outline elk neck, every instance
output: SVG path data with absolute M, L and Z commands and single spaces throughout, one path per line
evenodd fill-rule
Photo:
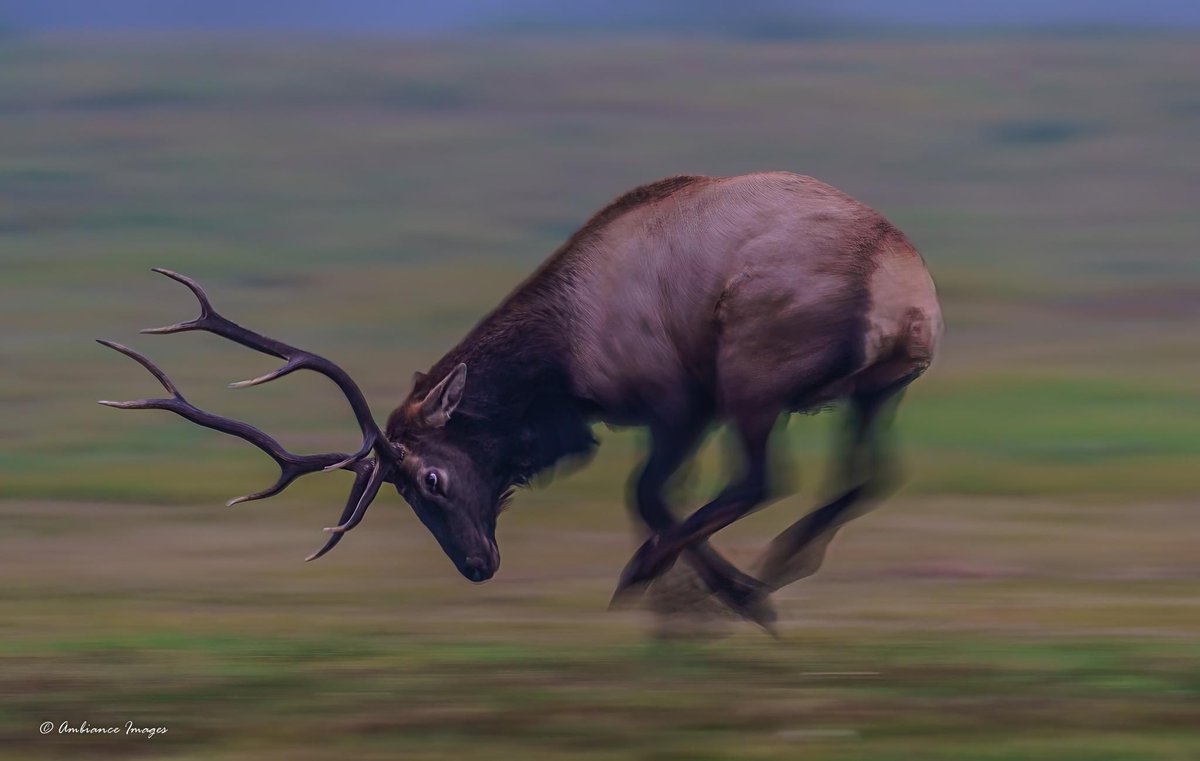
M 461 362 L 467 365 L 466 387 L 461 405 L 444 432 L 474 456 L 502 472 L 508 484 L 523 484 L 536 473 L 550 467 L 565 457 L 583 455 L 596 445 L 589 426 L 590 407 L 573 392 L 566 356 L 576 318 L 571 304 L 572 276 L 562 251 L 510 295 L 416 382 L 411 398 L 419 399 Z

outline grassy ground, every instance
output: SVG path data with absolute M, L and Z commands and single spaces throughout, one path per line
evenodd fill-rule
M 1198 215 L 1200 105 L 1194 39 L 809 42 L 801 46 L 639 42 L 585 43 L 57 40 L 0 42 L 0 506 L 0 758 L 439 758 L 1188 759 L 1200 757 L 1200 672 L 1195 458 L 1200 454 Z M 605 444 L 591 467 L 523 495 L 501 522 L 502 573 L 481 588 L 463 583 L 397 497 L 383 497 L 362 528 L 320 563 L 302 565 L 344 496 L 345 476 L 314 477 L 276 501 L 226 510 L 220 502 L 269 482 L 273 470 L 253 450 L 160 413 L 118 413 L 93 401 L 154 393 L 152 379 L 90 338 L 128 341 L 162 362 L 196 403 L 256 422 L 299 449 L 351 448 L 355 429 L 336 393 L 313 377 L 232 393 L 223 384 L 271 369 L 268 360 L 206 336 L 134 337 L 135 330 L 192 316 L 186 291 L 145 271 L 162 265 L 198 276 L 234 319 L 336 358 L 359 379 L 381 415 L 404 394 L 412 370 L 423 369 L 599 205 L 633 184 L 677 172 L 721 173 L 788 168 L 828 180 L 886 212 L 924 251 L 942 292 L 949 331 L 940 363 L 913 388 L 899 421 L 909 482 L 897 499 L 844 531 L 820 575 L 780 592 L 781 641 L 732 624 L 705 642 L 658 642 L 644 613 L 604 610 L 617 573 L 634 544 L 620 501 L 640 441 L 634 433 L 601 431 Z M 723 535 L 720 544 L 742 563 L 813 501 L 831 418 L 794 419 L 783 439 L 800 492 Z M 44 720 L 168 726 L 154 739 L 37 734 Z M 720 484 L 716 446 L 706 451 L 691 488 L 695 499 Z

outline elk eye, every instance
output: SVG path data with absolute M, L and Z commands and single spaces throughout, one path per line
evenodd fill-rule
M 424 485 L 429 491 L 435 493 L 439 491 L 440 479 L 437 471 L 429 470 L 424 475 Z

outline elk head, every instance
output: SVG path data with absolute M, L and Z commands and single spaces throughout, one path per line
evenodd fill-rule
M 349 470 L 355 473 L 354 482 L 337 524 L 324 530 L 330 534 L 324 545 L 306 559 L 315 560 L 331 550 L 363 517 L 384 482 L 393 483 L 465 577 L 477 582 L 491 578 L 500 562 L 494 539 L 496 513 L 499 503 L 495 475 L 472 460 L 461 445 L 455 445 L 446 435 L 446 425 L 461 401 L 466 378 L 466 365 L 459 365 L 424 393 L 414 395 L 392 415 L 386 436 L 376 424 L 361 390 L 345 371 L 327 359 L 246 329 L 217 313 L 201 285 L 190 278 L 165 269 L 153 270 L 188 287 L 199 301 L 201 314 L 193 320 L 140 332 L 166 334 L 200 330 L 212 333 L 285 361 L 282 367 L 261 377 L 231 384 L 236 389 L 265 383 L 305 368 L 326 376 L 336 384 L 348 400 L 362 432 L 362 444 L 355 453 L 294 454 L 269 435 L 244 422 L 206 412 L 188 402 L 161 368 L 133 349 L 104 339 L 98 342 L 136 360 L 158 380 L 170 396 L 122 402 L 100 401 L 105 405 L 121 409 L 167 409 L 199 425 L 242 438 L 269 455 L 281 469 L 277 481 L 267 489 L 228 501 L 230 505 L 277 495 L 301 475 L 320 471 Z
M 467 365 L 459 363 L 437 380 L 420 373 L 414 375 L 414 387 L 408 399 L 391 414 L 386 431 L 387 439 L 408 455 L 397 467 L 396 487 L 462 574 L 472 581 L 479 582 L 491 578 L 500 563 L 495 538 L 496 518 L 508 484 L 502 473 L 472 445 L 469 421 L 461 420 L 452 428 L 447 425 L 460 409 L 467 380 Z

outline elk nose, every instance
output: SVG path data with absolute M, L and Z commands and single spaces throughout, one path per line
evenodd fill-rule
M 495 569 L 486 559 L 481 556 L 469 556 L 464 560 L 465 576 L 470 580 L 477 583 L 485 581 L 491 578 L 494 574 Z

